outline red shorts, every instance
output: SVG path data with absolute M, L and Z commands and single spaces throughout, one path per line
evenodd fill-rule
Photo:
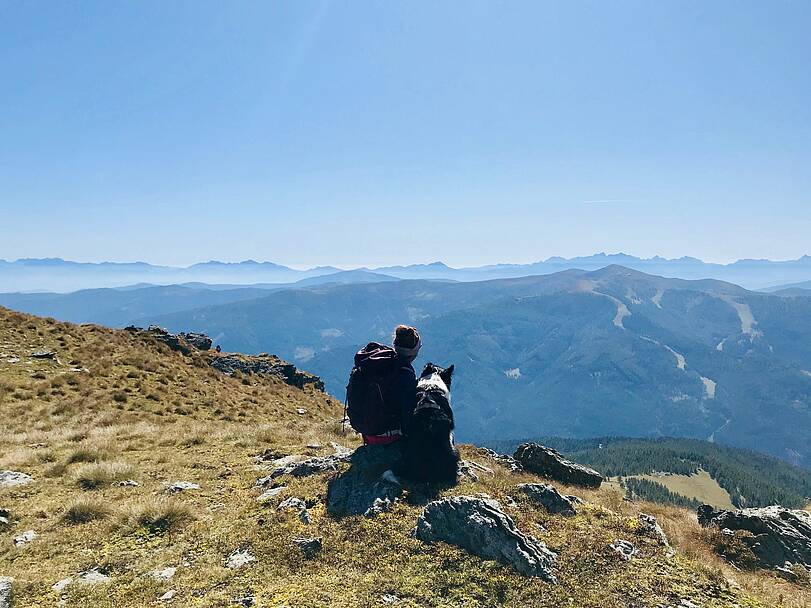
M 368 445 L 385 445 L 393 443 L 401 439 L 402 435 L 400 430 L 393 430 L 381 435 L 363 435 L 364 443 Z

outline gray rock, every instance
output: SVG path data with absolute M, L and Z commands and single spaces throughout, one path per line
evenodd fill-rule
M 231 553 L 226 560 L 226 567 L 230 569 L 238 569 L 250 564 L 257 559 L 251 554 L 247 548 L 240 548 Z
M 26 485 L 33 482 L 33 478 L 24 473 L 10 470 L 0 471 L 0 487 L 10 487 Z
M 322 539 L 319 537 L 312 537 L 310 538 L 295 538 L 291 541 L 300 549 L 305 559 L 311 559 L 321 551 L 322 547 Z
M 351 465 L 349 470 L 331 480 L 328 485 L 326 504 L 328 514 L 334 517 L 357 515 L 373 517 L 380 513 L 390 510 L 403 491 L 402 487 L 391 471 L 401 460 L 401 447 L 395 443 L 383 446 L 379 445 L 359 447 L 349 458 Z
M 195 332 L 185 333 L 182 332 L 178 335 L 187 342 L 191 346 L 198 350 L 207 351 L 211 349 L 213 341 L 210 337 L 202 333 L 193 333 Z
M 234 605 L 242 606 L 245 608 L 249 608 L 255 604 L 255 597 L 251 595 L 246 595 L 241 597 L 237 597 L 230 600 L 230 603 Z
M 513 456 L 500 454 L 489 448 L 480 448 L 494 460 L 498 462 L 507 468 L 512 472 L 523 472 L 523 467 Z
M 634 545 L 628 541 L 618 539 L 611 544 L 610 547 L 623 561 L 630 561 L 634 556 L 638 554 L 638 551 Z
M 107 584 L 111 580 L 109 576 L 95 568 L 79 574 L 78 581 L 79 582 L 86 585 Z
M 179 493 L 184 491 L 195 490 L 199 490 L 200 486 L 195 483 L 184 481 L 176 481 L 168 485 L 167 484 L 166 492 L 170 494 L 174 494 Z
M 569 485 L 576 485 L 591 488 L 599 488 L 603 480 L 602 476 L 595 470 L 572 462 L 566 459 L 556 450 L 534 443 L 525 443 L 518 447 L 513 457 L 528 471 Z
M 30 357 L 37 359 L 47 359 L 54 360 L 57 358 L 55 352 L 50 350 L 42 350 L 36 351 L 31 353 Z
M 547 511 L 552 514 L 559 514 L 568 517 L 576 515 L 576 510 L 574 502 L 568 497 L 560 494 L 556 488 L 549 484 L 536 484 L 519 484 L 518 489 L 527 495 L 531 500 L 544 506 Z
M 290 475 L 294 477 L 303 477 L 320 473 L 337 471 L 339 465 L 343 459 L 333 455 L 325 457 L 313 457 L 302 460 L 287 462 L 273 469 L 269 475 L 259 479 L 256 485 L 261 486 L 267 486 L 274 480 L 279 477 L 286 475 Z
M 12 604 L 12 584 L 14 579 L 10 577 L 2 576 L 0 578 L 0 608 L 11 608 Z
M 298 369 L 292 364 L 273 355 L 262 354 L 257 356 L 239 355 L 221 355 L 212 358 L 211 363 L 212 367 L 226 374 L 231 375 L 238 371 L 245 374 L 271 375 L 277 377 L 286 383 L 301 388 L 312 386 L 318 390 L 324 391 L 324 382 L 318 377 Z
M 721 529 L 749 531 L 753 536 L 741 536 L 742 541 L 747 544 L 764 568 L 782 568 L 791 565 L 800 565 L 811 570 L 811 513 L 800 510 L 792 510 L 779 506 L 773 506 L 732 511 L 715 509 L 707 504 L 697 509 L 699 523 L 703 526 L 716 526 Z
M 72 584 L 74 580 L 72 577 L 67 577 L 69 578 L 62 579 L 56 583 L 51 587 L 53 591 L 61 594 L 68 586 Z
M 640 532 L 648 535 L 658 540 L 661 545 L 668 548 L 670 547 L 669 541 L 665 533 L 654 516 L 645 513 L 641 513 L 637 516 L 640 523 Z
M 442 541 L 458 546 L 484 559 L 496 560 L 514 568 L 521 574 L 540 577 L 549 582 L 557 582 L 552 570 L 557 555 L 548 549 L 545 544 L 520 532 L 511 518 L 503 512 L 499 504 L 494 500 L 469 496 L 457 496 L 434 501 L 427 505 L 418 520 L 414 533 L 415 537 L 426 542 Z
M 471 460 L 459 460 L 458 465 L 457 477 L 467 477 L 475 482 L 479 481 L 480 474 L 485 473 L 483 474 L 493 475 L 493 470 Z
M 172 600 L 175 596 L 176 594 L 176 590 L 172 589 L 173 590 L 169 590 L 162 595 L 157 599 L 160 601 L 167 602 Z
M 258 498 L 257 496 L 257 501 L 263 503 L 268 501 L 285 491 L 286 486 L 278 486 L 270 488 L 262 493 Z
M 15 537 L 13 540 L 14 545 L 18 547 L 25 545 L 34 540 L 38 535 L 34 530 L 29 530 L 24 532 L 20 535 Z
M 175 574 L 178 567 L 170 566 L 168 567 L 150 572 L 150 576 L 156 580 L 162 581 L 166 581 L 172 578 Z
M 121 487 L 137 487 L 140 485 L 137 481 L 129 479 L 128 480 L 124 480 L 120 481 L 117 485 Z

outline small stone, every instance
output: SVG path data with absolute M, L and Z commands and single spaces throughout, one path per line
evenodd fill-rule
M 297 414 L 302 415 L 306 414 L 307 412 L 307 410 L 303 408 L 297 408 Z
M 231 569 L 238 569 L 250 564 L 252 562 L 256 561 L 256 558 L 251 554 L 247 548 L 235 550 L 227 559 L 226 566 Z
M 56 583 L 52 586 L 52 590 L 58 593 L 61 593 L 75 580 L 71 577 L 67 577 L 69 578 L 62 579 Z
M 655 516 L 643 513 L 639 513 L 638 518 L 640 525 L 639 531 L 657 539 L 662 546 L 668 548 L 670 547 L 669 541 L 665 533 L 659 524 Z
M 255 597 L 251 595 L 246 595 L 246 596 L 234 598 L 230 600 L 231 604 L 242 606 L 245 608 L 249 608 L 255 604 Z
M 320 448 L 324 447 L 321 444 L 317 443 L 310 443 L 305 446 L 309 449 L 314 450 L 322 449 Z
M 177 567 L 170 566 L 160 570 L 151 571 L 150 576 L 157 580 L 165 581 L 171 579 L 175 574 L 177 570 Z
M 304 500 L 296 497 L 289 497 L 280 503 L 277 508 L 279 511 L 288 509 L 301 510 L 306 509 L 306 504 Z
M 312 538 L 294 538 L 292 542 L 300 549 L 305 559 L 311 559 L 322 550 L 322 539 L 318 537 L 314 537 Z
M 14 579 L 10 577 L 2 576 L 0 578 L 0 608 L 10 608 L 12 599 L 12 584 Z
M 632 543 L 624 540 L 618 539 L 611 544 L 610 547 L 619 557 L 625 561 L 629 561 L 639 552 Z
M 49 359 L 53 360 L 56 359 L 56 352 L 49 350 L 42 350 L 31 353 L 30 357 L 38 359 Z
M 284 492 L 287 486 L 277 486 L 279 487 L 274 487 L 267 490 L 257 497 L 257 502 L 266 502 Z
M 394 594 L 390 594 L 386 593 L 381 596 L 381 602 L 388 605 L 392 605 L 400 602 L 400 598 Z
M 176 590 L 173 589 L 168 591 L 159 597 L 159 601 L 163 601 L 166 602 L 170 601 L 174 598 L 176 594 Z
M 192 490 L 199 490 L 200 486 L 195 483 L 184 481 L 177 481 L 167 485 L 166 492 L 172 494 Z
M 10 470 L 0 471 L 0 487 L 11 487 L 25 485 L 33 482 L 33 478 L 24 473 Z
M 140 485 L 137 481 L 129 479 L 127 480 L 119 481 L 117 485 L 121 487 L 137 487 Z
M 15 537 L 13 540 L 14 545 L 18 547 L 26 544 L 34 540 L 38 535 L 34 530 L 29 530 L 24 532 L 20 535 Z
M 90 585 L 101 584 L 105 584 L 110 581 L 110 577 L 94 568 L 79 575 L 79 583 Z

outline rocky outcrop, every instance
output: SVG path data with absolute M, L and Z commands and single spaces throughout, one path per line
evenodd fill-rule
M 286 461 L 277 465 L 272 469 L 270 474 L 259 479 L 256 485 L 263 487 L 271 486 L 275 479 L 287 475 L 295 477 L 305 477 L 315 474 L 333 471 L 337 471 L 339 464 L 346 459 L 335 455 L 324 457 L 312 457 L 301 460 L 297 460 L 287 461 L 287 459 L 279 459 Z
M 457 496 L 434 501 L 428 504 L 419 518 L 413 536 L 425 542 L 443 541 L 462 548 L 482 558 L 498 561 L 511 566 L 521 574 L 539 577 L 549 582 L 557 582 L 552 571 L 557 555 L 548 549 L 545 544 L 520 532 L 513 521 L 495 500 L 471 496 Z
M 270 375 L 278 377 L 288 384 L 301 388 L 311 386 L 320 391 L 324 391 L 324 382 L 318 377 L 300 370 L 296 366 L 273 355 L 264 355 L 252 356 L 236 354 L 214 356 L 211 360 L 212 367 L 224 373 L 231 375 L 237 372 L 248 374 Z
M 741 540 L 750 548 L 762 567 L 784 569 L 788 565 L 801 565 L 811 570 L 811 513 L 800 510 L 791 510 L 780 506 L 746 509 L 732 511 L 715 509 L 707 504 L 697 509 L 699 523 L 703 526 L 716 526 L 722 530 L 745 531 L 752 535 L 741 535 Z
M 10 470 L 0 471 L 0 487 L 9 487 L 25 485 L 32 482 L 33 478 L 24 473 Z
M 402 494 L 403 490 L 399 482 L 390 472 L 401 460 L 401 446 L 396 443 L 386 446 L 362 446 L 349 455 L 350 469 L 329 482 L 327 494 L 327 512 L 334 517 L 341 517 L 353 515 L 361 515 L 372 517 L 382 512 L 388 511 Z
M 533 501 L 542 505 L 551 514 L 559 514 L 568 517 L 576 515 L 576 509 L 575 504 L 581 500 L 576 497 L 563 495 L 553 486 L 549 484 L 519 484 L 518 489 L 524 493 Z
M 489 457 L 498 462 L 513 472 L 519 472 L 523 471 L 523 467 L 513 456 L 500 454 L 489 448 L 481 448 Z
M 188 333 L 180 332 L 179 337 L 187 342 L 191 346 L 200 351 L 207 351 L 211 349 L 213 342 L 211 338 L 205 334 L 192 332 Z
M 12 586 L 13 578 L 10 577 L 0 576 L 0 608 L 11 608 L 12 603 Z
M 640 513 L 637 519 L 639 523 L 639 532 L 655 539 L 664 547 L 669 548 L 670 546 L 667 536 L 659 524 L 655 516 L 644 513 Z
M 595 470 L 568 460 L 555 450 L 535 443 L 525 443 L 518 447 L 514 455 L 515 460 L 519 462 L 525 470 L 569 485 L 576 485 L 591 488 L 599 488 L 603 480 L 602 475 Z

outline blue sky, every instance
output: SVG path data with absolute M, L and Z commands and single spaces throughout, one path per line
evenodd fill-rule
M 180 264 L 209 259 L 260 259 L 298 265 L 332 264 L 346 266 L 443 260 L 453 265 L 533 261 L 551 256 L 623 251 L 637 255 L 694 256 L 719 262 L 744 257 L 796 258 L 811 251 L 811 3 L 805 2 L 307 2 L 0 2 L 0 258 L 57 256 L 81 260 L 136 260 Z

